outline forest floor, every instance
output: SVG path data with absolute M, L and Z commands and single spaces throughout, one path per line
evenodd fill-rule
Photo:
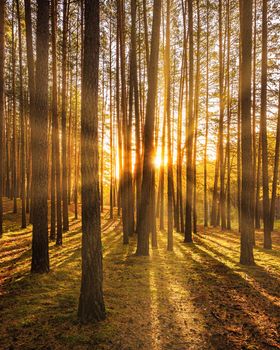
M 158 232 L 158 249 L 152 250 L 149 257 L 138 257 L 134 255 L 137 238 L 132 238 L 129 246 L 123 246 L 120 219 L 109 220 L 107 210 L 102 216 L 102 232 L 104 263 L 104 295 L 107 313 L 107 319 L 101 323 L 83 326 L 77 322 L 77 307 L 79 295 L 81 267 L 80 247 L 81 241 L 81 223 L 70 217 L 70 231 L 64 235 L 63 247 L 57 247 L 54 242 L 50 242 L 50 256 L 51 272 L 44 275 L 30 274 L 31 242 L 31 226 L 24 230 L 20 229 L 20 215 L 10 213 L 11 204 L 5 201 L 5 232 L 0 242 L 0 349 L 46 349 L 101 349 L 129 350 L 146 349 L 184 350 L 195 349 L 199 350 L 218 349 L 222 350 L 241 349 L 280 349 L 280 232 L 273 233 L 273 251 L 262 250 L 262 233 L 257 231 L 257 243 L 255 251 L 256 267 L 244 267 L 239 264 L 239 237 L 237 232 L 222 232 L 218 229 L 201 229 L 194 239 L 194 244 L 183 244 L 182 234 L 174 233 L 174 252 L 166 252 L 166 232 Z

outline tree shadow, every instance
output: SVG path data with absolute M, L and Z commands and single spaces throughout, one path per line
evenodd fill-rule
M 280 299 L 280 280 L 273 274 L 259 265 L 248 267 L 240 264 L 239 261 L 235 260 L 227 255 L 222 253 L 222 252 L 207 244 L 207 242 L 197 238 L 199 246 L 203 247 L 214 254 L 218 257 L 225 261 L 229 261 L 237 266 L 240 270 L 244 272 L 256 281 L 261 287 L 261 288 L 265 289 L 267 293 Z M 219 259 L 218 261 L 222 263 Z
M 210 254 L 201 249 L 198 244 L 187 247 L 181 245 L 177 248 L 186 255 L 186 259 L 195 259 L 195 268 L 193 274 L 192 282 L 189 287 L 195 301 L 202 312 L 204 312 L 207 323 L 211 330 L 209 337 L 209 342 L 213 345 L 215 349 L 233 349 L 242 348 L 247 345 L 256 344 L 262 348 L 269 349 L 280 345 L 277 341 L 277 322 L 279 322 L 279 308 L 256 290 L 243 278 Z M 202 261 L 197 261 L 196 256 L 193 256 L 193 252 L 202 258 Z

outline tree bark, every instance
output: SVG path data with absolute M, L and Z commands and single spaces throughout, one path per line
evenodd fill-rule
M 267 139 L 267 0 L 263 0 L 262 19 L 262 54 L 261 77 L 261 127 L 260 129 L 261 133 L 262 151 L 262 168 L 263 190 L 263 211 L 264 233 L 264 249 L 272 249 L 271 233 L 270 216 L 269 193 L 268 170 L 268 162 Z
M 33 221 L 32 244 L 32 262 L 31 271 L 41 273 L 49 271 L 48 234 L 48 140 L 48 52 L 49 30 L 49 0 L 37 0 L 37 18 L 36 63 L 35 86 L 36 86 L 35 93 L 34 118 L 31 118 L 32 122 L 31 128 L 32 136 L 32 152 L 33 158 L 32 165 L 33 187 Z
M 274 227 L 275 210 L 275 206 L 277 190 L 278 175 L 279 169 L 279 165 L 280 145 L 280 84 L 279 82 L 278 101 L 278 111 L 277 126 L 276 143 L 275 148 L 274 167 L 273 176 L 272 193 L 270 211 L 270 219 L 271 231 L 273 231 Z
M 151 50 L 148 69 L 148 88 L 146 110 L 146 115 L 144 135 L 144 152 L 143 169 L 141 195 L 140 213 L 137 245 L 137 255 L 149 255 L 149 232 L 151 228 L 149 217 L 149 213 L 151 209 L 152 201 L 151 195 L 153 181 L 152 180 L 153 173 L 154 131 L 155 109 L 156 104 L 157 92 L 158 60 L 159 54 L 160 27 L 161 15 L 161 0 L 154 0 L 153 13 L 152 35 L 151 42 Z
M 3 137 L 4 133 L 4 117 L 5 119 L 4 112 L 4 73 L 5 51 L 5 0 L 0 0 L 0 237 L 2 237 L 3 231 L 3 199 L 2 201 L 3 193 L 3 186 L 4 164 L 3 160 L 4 158 L 4 141 Z
M 67 76 L 66 72 L 67 68 L 67 42 L 68 20 L 68 0 L 63 0 L 63 27 L 62 50 L 62 95 L 61 116 L 62 138 L 62 194 L 63 208 L 62 206 L 63 212 L 63 231 L 68 231 L 69 229 L 68 206 L 68 202 L 67 175 L 67 150 L 66 129 L 67 107 L 66 108 L 67 102 L 66 90 Z
M 204 227 L 208 227 L 208 193 L 207 178 L 208 174 L 207 163 L 208 141 L 209 125 L 209 33 L 209 0 L 207 0 L 206 27 L 207 25 L 206 34 L 206 95 L 205 106 L 206 104 L 205 115 L 206 122 L 205 129 L 205 135 L 204 156 Z
M 185 231 L 185 235 L 184 242 L 189 243 L 193 241 L 192 236 L 192 215 L 193 193 L 193 140 L 194 126 L 193 103 L 193 81 L 194 59 L 193 36 L 193 4 L 192 0 L 188 0 L 188 20 L 189 42 L 189 99 L 188 120 L 187 122 L 188 128 L 186 144 L 187 148 L 187 157 L 186 180 L 186 208 Z
M 82 276 L 78 312 L 78 317 L 82 323 L 92 322 L 101 320 L 105 318 L 105 307 L 103 299 L 103 292 L 102 285 L 103 281 L 102 262 L 101 229 L 100 206 L 98 163 L 98 79 L 100 34 L 99 23 L 99 0 L 85 0 L 85 21 L 82 84 L 81 121 L 81 165 L 82 187 Z
M 166 76 L 165 81 L 166 79 L 166 106 L 167 126 L 168 160 L 168 174 L 167 178 L 168 182 L 167 184 L 168 188 L 168 231 L 167 250 L 172 252 L 173 248 L 173 171 L 171 135 L 171 90 L 170 67 L 170 14 L 171 0 L 167 0 L 167 5 L 166 9 L 167 13 L 166 20 L 166 42 L 165 55 L 166 61 L 166 73 L 165 71 Z
M 221 229 L 224 230 L 226 229 L 226 216 L 225 197 L 224 180 L 225 176 L 224 165 L 223 134 L 224 114 L 224 75 L 223 52 L 223 42 L 222 35 L 223 31 L 222 18 L 222 12 L 223 8 L 222 4 L 222 0 L 219 0 L 219 93 L 220 107 L 219 130 L 219 155 L 220 177 L 220 207 L 221 225 Z
M 251 119 L 251 77 L 252 55 L 252 0 L 240 0 L 240 35 L 241 43 L 240 85 L 241 91 L 240 95 L 241 121 L 241 145 L 242 177 L 241 200 L 241 246 L 240 263 L 246 265 L 254 265 L 253 248 L 254 224 L 253 215 L 253 185 L 252 178 L 253 174 L 252 161 L 252 142 Z
M 56 199 L 56 215 L 57 227 L 56 244 L 61 246 L 62 242 L 62 219 L 61 196 L 61 176 L 60 153 L 59 128 L 58 117 L 58 107 L 57 84 L 57 41 L 56 37 L 57 17 L 57 0 L 52 0 L 51 6 L 52 20 L 52 76 L 53 80 L 52 93 L 52 148 L 53 152 L 52 157 L 52 165 L 55 171 L 53 175 L 54 175 L 55 179 Z

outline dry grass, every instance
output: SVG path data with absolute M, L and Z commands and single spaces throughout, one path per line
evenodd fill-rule
M 176 349 L 180 350 L 195 349 L 280 349 L 279 333 L 280 279 L 280 246 L 279 233 L 274 234 L 274 251 L 266 251 L 261 248 L 261 233 L 257 232 L 257 246 L 255 250 L 256 266 L 248 268 L 239 265 L 239 238 L 236 232 L 222 232 L 212 229 L 205 231 L 201 228 L 192 245 L 182 244 L 182 235 L 174 233 L 174 253 L 166 252 L 166 232 L 159 232 L 159 248 L 152 251 L 150 257 L 138 257 L 134 255 L 136 239 L 132 238 L 129 246 L 122 246 L 121 225 L 117 218 L 110 222 L 107 212 L 103 218 L 104 282 L 104 292 L 108 319 L 98 324 L 82 326 L 77 322 L 76 314 L 79 294 L 81 262 L 80 255 L 81 231 L 80 222 L 71 219 L 71 229 L 64 237 L 63 247 L 57 247 L 51 242 L 50 247 L 51 273 L 44 275 L 33 275 L 29 273 L 30 264 L 31 228 L 19 230 L 19 216 L 6 213 L 6 232 L 1 240 L 0 255 L 1 291 L 0 312 L 0 349 L 117 349 L 125 350 L 146 349 Z M 5 210 L 9 209 L 8 202 Z

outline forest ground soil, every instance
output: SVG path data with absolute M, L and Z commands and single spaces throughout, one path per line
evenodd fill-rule
M 0 349 L 29 349 L 44 350 L 69 349 L 160 350 L 187 350 L 276 349 L 280 349 L 280 232 L 273 233 L 273 251 L 262 250 L 262 232 L 256 232 L 255 267 L 244 267 L 239 264 L 239 234 L 233 231 L 221 232 L 219 228 L 200 229 L 192 244 L 184 244 L 182 234 L 174 232 L 174 252 L 167 252 L 166 231 L 158 232 L 158 249 L 152 249 L 149 257 L 135 257 L 136 237 L 130 238 L 130 244 L 125 247 L 122 243 L 122 232 L 120 219 L 116 216 L 110 221 L 107 209 L 102 216 L 102 235 L 104 263 L 104 294 L 107 316 L 106 320 L 97 324 L 81 326 L 77 320 L 77 307 L 79 295 L 81 268 L 81 223 L 70 217 L 70 231 L 64 234 L 63 247 L 57 247 L 54 242 L 50 242 L 50 272 L 44 275 L 30 274 L 31 252 L 31 226 L 24 230 L 20 229 L 20 214 L 11 214 L 11 202 L 5 201 L 5 232 L 0 242 Z

